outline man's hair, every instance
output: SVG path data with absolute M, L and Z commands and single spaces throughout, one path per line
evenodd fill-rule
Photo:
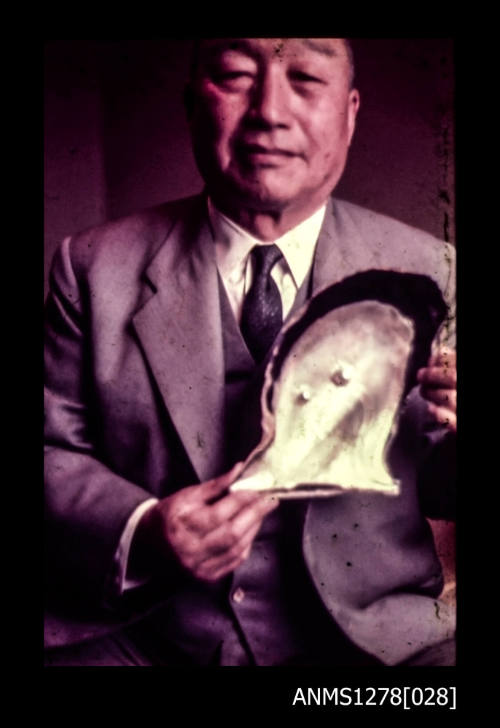
M 194 82 L 199 62 L 201 45 L 204 39 L 200 38 L 193 41 L 191 52 L 191 57 L 189 73 L 189 78 L 190 82 Z M 347 54 L 350 70 L 349 84 L 351 89 L 353 88 L 354 84 L 355 73 L 354 56 L 350 39 L 345 38 L 343 39 Z
M 350 39 L 346 38 L 343 39 L 347 54 L 350 70 L 350 76 L 349 81 L 350 89 L 354 88 L 355 70 L 354 55 Z

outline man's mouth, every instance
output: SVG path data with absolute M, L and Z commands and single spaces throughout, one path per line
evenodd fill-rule
M 242 143 L 237 146 L 237 153 L 243 161 L 247 161 L 251 163 L 259 163 L 272 165 L 276 164 L 280 164 L 299 155 L 292 151 L 280 147 L 266 146 L 255 143 Z

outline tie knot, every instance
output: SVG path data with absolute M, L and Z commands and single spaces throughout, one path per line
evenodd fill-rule
M 255 269 L 255 276 L 267 276 L 275 264 L 282 256 L 280 249 L 276 245 L 272 244 L 270 245 L 257 245 L 253 248 L 251 253 L 254 261 Z

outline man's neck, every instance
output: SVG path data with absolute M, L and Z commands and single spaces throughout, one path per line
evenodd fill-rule
M 288 208 L 282 211 L 270 210 L 269 211 L 253 209 L 249 207 L 237 207 L 220 201 L 216 198 L 212 198 L 217 209 L 257 239 L 267 242 L 273 242 L 278 239 L 310 217 L 325 204 L 326 199 L 320 204 L 312 205 L 306 209 L 302 206 L 296 209 Z

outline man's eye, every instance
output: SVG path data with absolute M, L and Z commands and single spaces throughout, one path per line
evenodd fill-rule
M 245 81 L 251 79 L 252 77 L 250 73 L 245 71 L 218 71 L 214 73 L 214 80 L 218 83 L 233 83 L 241 81 Z
M 314 83 L 323 84 L 324 82 L 323 80 L 317 77 L 304 72 L 298 71 L 291 71 L 290 76 L 291 80 L 302 83 Z

